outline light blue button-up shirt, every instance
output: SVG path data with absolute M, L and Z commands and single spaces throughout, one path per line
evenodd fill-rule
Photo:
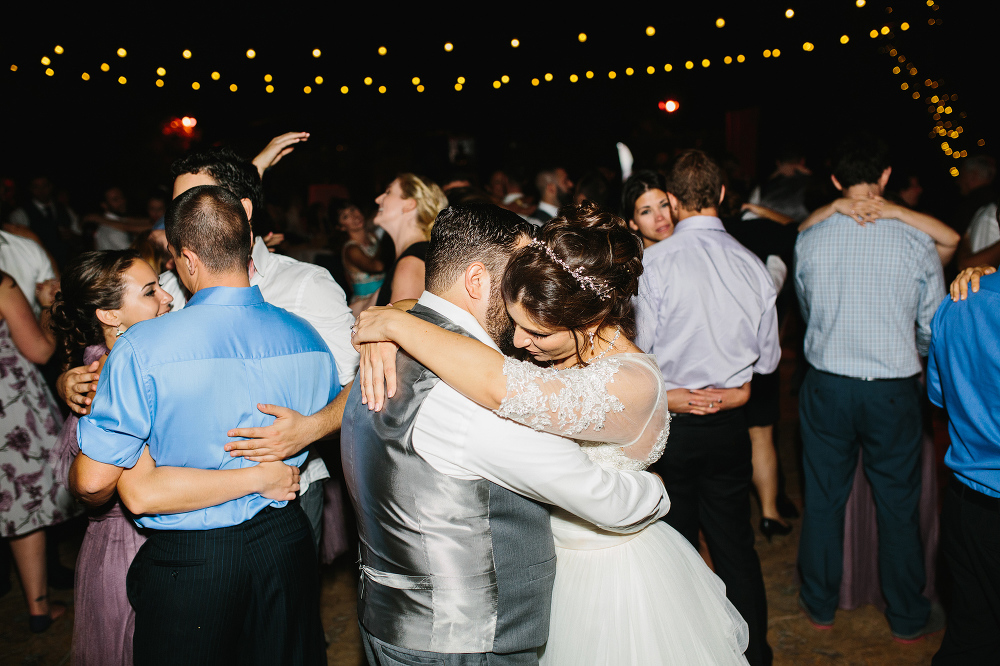
M 774 283 L 765 266 L 756 256 L 727 233 L 719 217 L 693 216 L 679 222 L 672 236 L 648 248 L 644 255 L 638 295 L 635 299 L 637 330 L 636 345 L 655 355 L 668 390 L 678 388 L 735 388 L 751 380 L 753 373 L 766 374 L 775 370 L 780 359 Z
M 226 434 L 231 428 L 268 426 L 275 418 L 257 410 L 257 403 L 279 404 L 309 415 L 329 404 L 340 388 L 333 358 L 321 336 L 305 320 L 264 302 L 258 288 L 214 287 L 198 291 L 182 311 L 131 326 L 116 342 L 104 368 L 90 415 L 79 420 L 78 439 L 82 452 L 94 460 L 126 468 L 135 465 L 145 444 L 158 465 L 222 470 L 251 466 L 257 464 L 231 455 L 222 448 L 230 439 Z M 213 507 L 184 513 L 140 517 L 138 525 L 156 529 L 187 530 L 211 529 L 241 524 L 267 506 L 281 507 L 285 504 L 253 494 Z M 285 462 L 299 467 L 308 454 L 304 452 Z
M 931 320 L 945 293 L 941 263 L 932 239 L 926 234 L 895 219 L 882 219 L 862 227 L 848 216 L 837 213 L 800 234 L 795 247 L 795 284 L 802 312 L 807 324 L 804 349 L 806 358 L 812 366 L 824 372 L 861 379 L 895 379 L 913 376 L 921 371 L 920 357 L 927 355 L 931 334 Z

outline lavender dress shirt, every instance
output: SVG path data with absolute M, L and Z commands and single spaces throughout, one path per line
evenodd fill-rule
M 637 322 L 636 346 L 656 356 L 668 390 L 678 388 L 735 388 L 750 380 L 754 372 L 766 374 L 776 370 L 780 357 L 774 284 L 764 264 L 752 253 L 726 232 L 719 217 L 693 216 L 679 222 L 672 236 L 648 248 L 643 259 L 644 270 L 635 302 Z

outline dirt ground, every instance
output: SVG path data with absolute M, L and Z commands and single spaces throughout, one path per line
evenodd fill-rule
M 940 645 L 941 632 L 913 645 L 903 645 L 893 642 L 886 619 L 875 607 L 868 606 L 852 611 L 838 611 L 832 631 L 818 631 L 812 628 L 797 607 L 796 559 L 799 521 L 794 520 L 795 530 L 786 537 L 775 537 L 771 543 L 758 534 L 757 545 L 766 584 L 769 609 L 769 641 L 774 650 L 776 666 L 843 665 L 893 665 L 904 666 L 928 664 Z M 14 590 L 0 599 L 0 666 L 61 666 L 70 664 L 73 619 L 72 592 L 52 590 L 51 597 L 69 604 L 69 612 L 42 635 L 29 633 L 25 606 L 15 574 Z M 322 615 L 329 643 L 328 654 L 330 666 L 357 666 L 364 663 L 356 617 L 356 567 L 353 556 L 345 555 L 331 565 L 323 568 Z M 787 359 L 782 362 L 782 419 L 778 429 L 778 448 L 787 477 L 789 496 L 801 506 L 796 437 L 797 425 L 797 401 L 788 389 L 793 363 Z M 62 543 L 61 556 L 66 565 L 72 565 L 83 532 L 78 530 Z M 760 521 L 754 504 L 754 525 Z

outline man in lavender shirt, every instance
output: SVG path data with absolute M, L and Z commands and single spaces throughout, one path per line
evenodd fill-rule
M 717 574 L 726 585 L 727 595 L 750 626 L 750 642 L 745 657 L 754 665 L 771 664 L 772 653 L 767 641 L 767 612 L 765 591 L 750 518 L 751 448 L 744 409 L 753 373 L 768 374 L 776 369 L 780 355 L 773 281 L 763 263 L 725 231 L 716 208 L 725 195 L 721 170 L 704 152 L 693 150 L 681 155 L 669 176 L 667 192 L 676 229 L 672 236 L 647 249 L 636 305 L 638 347 L 656 356 L 668 390 L 668 406 L 673 416 L 667 450 L 651 469 L 661 475 L 673 505 L 665 520 L 697 547 L 699 529 L 703 529 Z

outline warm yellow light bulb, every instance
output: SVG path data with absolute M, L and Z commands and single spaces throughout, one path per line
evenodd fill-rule
M 504 84 L 505 84 L 509 83 L 510 79 L 511 78 L 507 75 L 502 75 L 500 81 Z
M 90 77 L 89 73 L 85 72 L 83 72 L 81 76 L 82 80 L 87 81 L 89 81 L 91 77 Z
M 711 64 L 709 59 L 704 59 L 700 62 L 703 68 L 708 68 Z
M 582 43 L 587 41 L 587 35 L 582 32 L 578 34 L 578 41 Z
M 739 55 L 738 55 L 736 59 L 738 63 L 742 63 L 745 62 L 745 56 L 741 54 Z
M 48 68 L 45 70 L 45 74 L 50 77 L 54 75 L 54 71 L 52 68 Z
M 164 81 L 161 79 L 157 79 L 156 82 L 156 86 L 162 88 L 164 85 Z
M 387 54 L 387 48 L 384 46 L 380 46 L 378 49 L 378 55 L 383 56 Z
M 103 72 L 107 72 L 110 70 L 110 66 L 106 63 L 102 63 L 100 67 L 100 68 Z
M 594 72 L 589 70 L 585 73 L 586 78 L 591 79 L 594 77 Z
M 694 64 L 692 61 L 686 61 L 685 64 L 685 68 L 689 70 L 694 68 Z
M 453 88 L 457 91 L 461 91 L 463 87 L 464 86 L 460 83 L 456 83 Z
M 651 65 L 646 68 L 647 74 L 651 75 L 655 73 L 655 67 Z
M 127 52 L 126 49 L 122 48 L 118 48 L 116 53 L 119 57 L 123 58 L 127 56 Z
M 724 19 L 720 17 L 715 22 L 716 27 L 719 28 L 723 28 L 725 25 L 725 21 Z
M 272 85 L 268 85 L 267 87 L 266 85 L 265 91 L 268 93 L 273 93 L 274 91 L 274 86 Z
M 793 9 L 790 8 L 785 11 L 785 17 L 789 19 L 793 18 L 795 14 L 795 13 Z
M 196 90 L 200 89 L 200 83 L 196 81 L 191 84 L 192 89 Z
M 161 67 L 157 68 L 156 72 L 158 76 L 165 76 L 166 72 L 165 68 Z
M 272 75 L 268 74 L 265 74 L 264 77 L 265 82 L 267 82 L 267 83 L 271 82 L 273 78 Z
M 575 74 L 571 74 L 569 78 L 570 82 L 574 83 L 577 82 L 579 77 Z
M 767 49 L 763 51 L 763 57 L 766 58 L 770 58 L 771 56 L 771 50 Z
M 343 94 L 347 94 L 349 91 L 349 90 L 348 86 L 345 85 L 340 88 L 340 92 Z
M 235 92 L 239 89 L 238 88 L 237 84 L 234 83 L 229 86 L 230 91 Z
M 814 50 L 814 44 L 810 42 L 805 42 L 802 47 L 804 51 L 810 52 Z
M 310 94 L 312 91 L 312 89 L 309 85 L 305 86 L 303 90 L 305 94 Z
M 608 76 L 609 79 L 615 79 L 617 75 L 615 71 L 609 71 Z
M 220 79 L 222 75 L 217 71 L 215 71 L 211 73 L 211 78 L 216 81 Z
M 444 44 L 444 49 L 447 53 L 452 51 L 454 47 L 452 43 L 448 42 Z
M 728 55 L 724 57 L 724 64 L 730 64 L 734 61 L 732 57 Z
M 322 85 L 324 81 L 323 77 L 321 76 L 317 76 L 314 78 L 314 82 L 318 85 Z
M 664 65 L 664 70 L 667 72 L 671 72 L 673 68 L 672 64 L 668 63 Z
M 654 36 L 656 31 L 654 26 L 648 26 L 645 31 L 647 36 Z
M 256 54 L 254 50 L 252 49 L 248 49 L 246 53 L 246 58 L 251 59 L 255 58 Z
M 370 77 L 365 77 L 364 81 L 365 85 L 372 85 L 373 81 L 374 80 Z
M 849 41 L 849 36 L 845 34 L 840 37 L 840 43 L 843 44 L 847 44 Z
M 466 81 L 465 77 L 461 76 L 460 75 L 457 79 L 457 82 L 460 84 L 464 84 L 467 82 Z
M 910 26 L 907 22 L 904 22 L 900 24 L 900 29 L 904 31 L 908 30 Z
M 416 88 L 417 91 L 421 93 L 423 92 L 425 88 L 424 85 L 418 85 Z
M 312 56 L 315 58 L 320 58 L 322 54 L 321 50 L 317 48 L 312 51 Z
M 540 84 L 540 80 L 538 78 L 534 78 L 530 81 L 533 86 L 537 86 Z
M 182 53 L 182 57 L 186 59 L 190 59 L 192 56 L 192 52 L 189 50 L 185 49 Z
M 774 58 L 780 57 L 781 53 L 780 49 L 773 49 L 772 52 L 772 57 L 776 57 Z
M 51 64 L 51 60 L 47 56 L 43 56 L 40 61 L 43 65 L 47 66 Z
M 420 83 L 420 78 L 418 77 L 414 77 L 411 79 L 411 83 L 414 85 L 419 85 Z
M 553 80 L 553 76 L 551 73 L 547 73 L 544 75 L 544 79 L 548 82 L 552 81 Z
M 513 39 L 512 39 L 510 43 L 513 48 L 517 48 L 520 44 L 519 40 L 515 38 Z
M 626 68 L 625 72 L 627 76 L 631 76 L 635 73 L 634 72 L 633 68 L 629 67 L 627 68 Z
M 54 53 L 60 55 L 64 53 L 64 48 L 60 45 L 56 45 L 54 48 Z

